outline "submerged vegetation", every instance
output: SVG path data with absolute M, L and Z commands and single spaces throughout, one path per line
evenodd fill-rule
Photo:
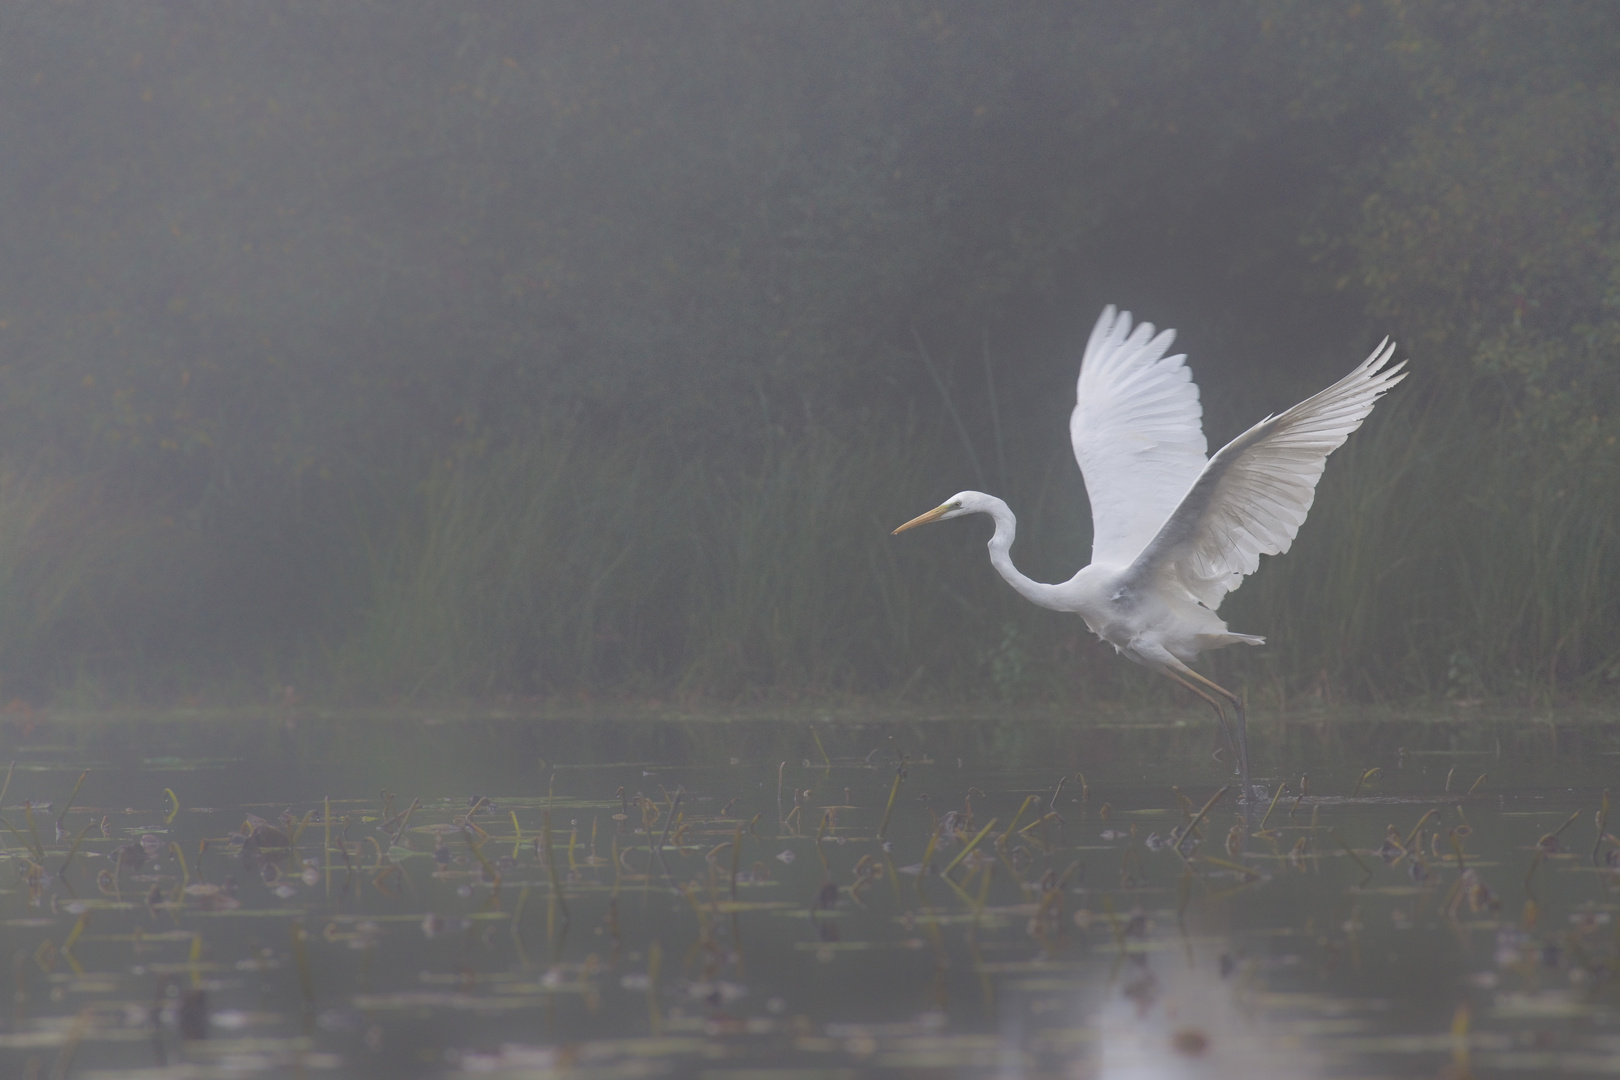
M 1164 694 L 1067 619 L 1019 605 L 965 534 L 891 539 L 889 529 L 962 487 L 1003 495 L 1021 517 L 1016 559 L 1033 577 L 1059 581 L 1086 561 L 1088 516 L 1064 427 L 1081 342 L 1104 302 L 1183 331 L 1214 444 L 1348 368 L 1388 332 L 1414 374 L 1332 460 L 1294 551 L 1268 563 L 1222 609 L 1234 627 L 1272 642 L 1212 659 L 1252 699 L 1552 701 L 1620 693 L 1620 160 L 1620 15 L 1603 3 L 1300 4 L 1285 0 L 942 8 L 923 2 L 449 9 L 411 2 L 247 8 L 68 5 L 7 15 L 0 79 L 14 108 L 0 193 L 15 229 L 0 315 L 0 701 L 284 697 L 381 700 L 576 694 L 740 700 L 855 694 L 897 699 L 1117 700 Z

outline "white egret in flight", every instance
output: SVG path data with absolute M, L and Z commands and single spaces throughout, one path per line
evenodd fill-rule
M 1286 553 L 1309 511 L 1326 459 L 1363 422 L 1381 395 L 1404 377 L 1404 361 L 1390 366 L 1394 345 L 1386 341 L 1347 376 L 1284 412 L 1262 420 L 1207 459 L 1198 392 L 1182 354 L 1166 356 L 1175 334 L 1143 322 L 1132 331 L 1131 315 L 1108 306 L 1091 333 L 1081 365 L 1069 432 L 1093 510 L 1092 562 L 1064 583 L 1036 583 L 1015 568 L 1008 554 L 1017 530 L 1014 514 L 1000 498 L 968 490 L 893 530 L 897 534 L 918 525 L 978 513 L 990 515 L 996 526 L 988 545 L 991 564 L 1019 594 L 1042 607 L 1079 613 L 1090 629 L 1124 656 L 1176 681 L 1212 706 L 1226 740 L 1235 751 L 1244 800 L 1252 798 L 1243 700 L 1189 667 L 1201 652 L 1237 643 L 1263 645 L 1264 637 L 1231 632 L 1216 613 L 1224 597 L 1258 568 L 1259 556 Z M 1231 726 L 1222 699 L 1232 707 L 1236 724 Z

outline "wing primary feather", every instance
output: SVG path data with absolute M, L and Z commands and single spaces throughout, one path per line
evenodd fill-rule
M 1201 427 L 1201 404 L 1183 354 L 1166 355 L 1175 340 L 1174 330 L 1156 331 L 1152 323 L 1131 324 L 1131 315 L 1109 306 L 1102 312 L 1089 337 L 1077 381 L 1076 404 L 1070 419 L 1074 452 L 1084 477 L 1093 514 L 1093 562 L 1125 567 L 1144 548 L 1204 466 L 1207 446 Z
M 1212 610 L 1258 566 L 1259 556 L 1287 552 L 1308 514 L 1327 457 L 1359 427 L 1381 396 L 1406 376 L 1403 362 L 1390 365 L 1395 346 L 1386 339 L 1367 359 L 1339 381 L 1285 411 L 1262 420 L 1215 453 L 1132 566 L 1132 577 L 1151 576 L 1180 584 L 1185 593 Z

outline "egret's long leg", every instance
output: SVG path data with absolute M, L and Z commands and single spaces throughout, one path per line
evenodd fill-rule
M 1241 698 L 1236 694 L 1222 687 L 1188 667 L 1184 673 L 1227 698 L 1233 705 L 1236 715 L 1237 747 L 1239 759 L 1239 769 L 1242 779 L 1244 802 L 1252 795 L 1249 784 L 1249 759 L 1246 738 L 1246 712 Z
M 1173 669 L 1165 668 L 1161 672 L 1209 704 L 1215 711 L 1221 734 L 1227 746 L 1241 762 L 1241 754 L 1225 711 L 1220 701 L 1184 678 Z
M 1216 710 L 1221 727 L 1229 742 L 1235 742 L 1242 793 L 1240 801 L 1247 802 L 1251 797 L 1249 761 L 1246 738 L 1246 713 L 1241 698 L 1235 694 L 1183 664 L 1173 668 L 1167 665 L 1158 669 L 1211 704 Z M 1231 702 L 1236 714 L 1236 739 L 1234 740 L 1224 710 L 1217 700 L 1190 682 L 1189 678 L 1216 692 Z

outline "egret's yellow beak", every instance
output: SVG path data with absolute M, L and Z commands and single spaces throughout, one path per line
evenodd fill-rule
M 914 527 L 937 521 L 953 508 L 953 503 L 947 503 L 915 518 L 896 528 L 891 535 L 896 535 Z

